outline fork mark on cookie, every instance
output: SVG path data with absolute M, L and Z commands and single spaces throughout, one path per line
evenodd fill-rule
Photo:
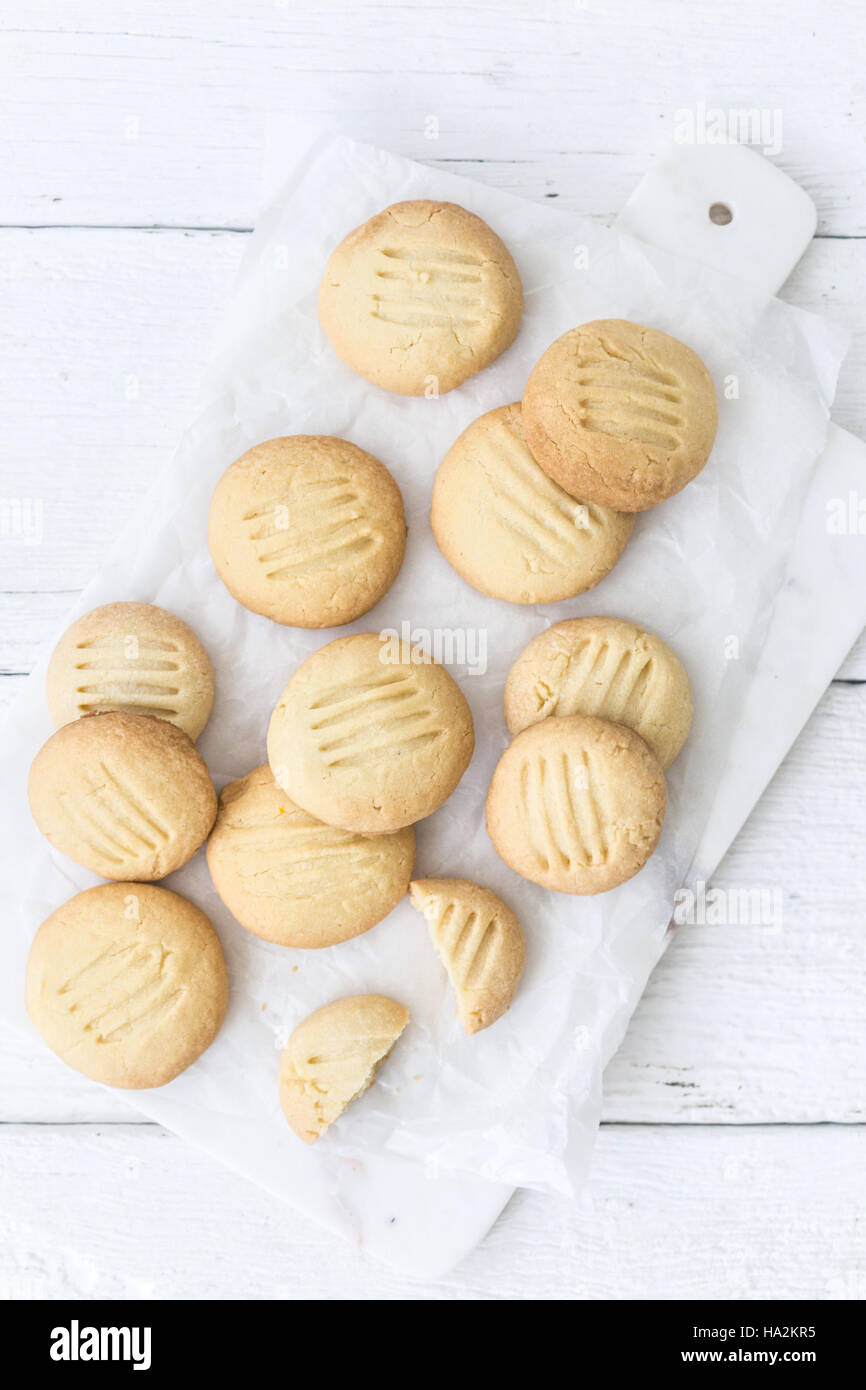
M 101 761 L 96 764 L 97 770 L 105 779 L 113 795 L 109 800 L 112 812 L 119 823 L 150 850 L 157 847 L 153 840 L 166 845 L 171 837 L 169 830 L 160 821 L 155 810 L 144 802 L 139 790 L 126 784 L 108 768 L 105 762 Z
M 423 269 L 434 265 L 437 261 L 443 264 L 480 268 L 484 265 L 482 258 L 466 252 L 459 252 L 433 246 L 397 247 L 383 248 L 381 254 L 389 260 L 406 261 L 420 261 Z
M 435 301 L 428 303 L 420 299 L 409 301 L 390 298 L 375 294 L 371 296 L 373 303 L 371 317 L 384 323 L 421 329 L 434 327 L 457 328 L 470 328 L 478 326 L 480 320 L 453 313 L 448 308 L 448 304 Z
M 577 404 L 579 421 L 585 430 L 623 440 L 633 440 L 672 452 L 681 447 L 685 425 L 683 384 L 676 374 L 661 367 L 649 357 L 602 339 L 598 349 L 590 345 L 582 349 L 575 380 L 579 390 Z
M 360 747 L 357 739 L 352 751 L 345 750 L 337 756 L 326 759 L 326 767 L 363 767 L 379 761 L 379 754 L 402 753 L 420 750 L 446 737 L 446 732 L 441 726 L 412 734 L 407 732 L 396 738 L 392 735 Z
M 587 512 L 583 505 L 568 496 L 545 476 L 519 439 L 505 425 L 479 454 L 478 462 L 496 502 L 498 524 L 528 544 L 543 557 L 557 564 L 566 564 L 573 559 L 577 538 L 587 530 Z
M 136 852 L 131 846 L 119 838 L 113 818 L 109 817 L 111 829 L 107 828 L 103 822 L 94 812 L 94 797 L 90 797 L 87 802 L 78 802 L 70 798 L 70 793 L 61 791 L 57 796 L 58 807 L 71 834 L 88 853 L 113 864 L 123 864 L 128 856 Z
M 521 814 L 527 839 L 539 868 L 546 872 L 553 866 L 569 870 L 573 865 L 592 866 L 605 863 L 609 852 L 606 819 L 593 787 L 590 763 L 585 751 L 577 767 L 566 753 L 550 760 L 542 756 L 529 759 L 521 767 L 519 796 Z
M 496 916 L 463 907 L 453 899 L 442 904 L 436 917 L 428 916 L 432 937 L 454 985 L 459 988 L 484 989 L 495 966 L 494 956 L 501 934 L 501 924 Z
M 357 560 L 381 547 L 381 533 L 356 527 L 350 535 L 337 538 L 331 544 L 319 543 L 315 549 L 311 548 L 301 559 L 289 560 L 289 556 L 295 552 L 289 548 L 272 554 L 267 561 L 277 567 L 267 570 L 265 577 L 269 580 L 278 580 L 301 571 L 307 575 L 335 567 L 335 563 L 342 563 L 348 560 Z
M 381 253 L 387 263 L 375 269 L 373 278 L 380 284 L 370 292 L 371 317 L 385 323 L 419 329 L 446 328 L 452 330 L 478 327 L 482 319 L 473 316 L 473 309 L 483 315 L 487 308 L 484 299 L 473 296 L 471 286 L 481 284 L 482 259 L 472 255 L 429 247 L 413 248 L 384 248 Z
M 550 712 L 565 715 L 576 713 L 596 715 L 629 725 L 638 719 L 651 693 L 655 670 L 653 659 L 644 652 L 628 647 L 623 650 L 604 639 L 595 637 L 585 639 L 571 656 L 563 673 Z
M 365 702 L 368 695 L 392 686 L 403 685 L 408 681 L 412 681 L 412 694 L 416 690 L 412 671 L 393 671 L 384 671 L 366 681 L 339 682 L 320 691 L 309 705 L 309 710 L 316 711 L 336 705 L 353 704 L 355 695 L 361 695 Z M 313 728 L 321 727 L 314 723 Z
M 153 948 L 144 948 L 134 942 L 120 950 L 110 949 L 100 954 L 71 976 L 57 991 L 57 999 L 63 999 L 67 1015 L 77 1015 L 82 1033 L 95 1033 L 97 1044 L 112 1042 L 151 1016 L 160 1022 L 182 991 L 164 969 L 169 952 Z M 138 1012 L 129 1016 L 131 1006 L 141 1006 Z

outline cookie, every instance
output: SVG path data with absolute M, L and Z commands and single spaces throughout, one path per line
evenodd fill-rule
M 317 1010 L 303 1021 L 293 1032 L 281 1057 L 279 1076 L 279 1093 L 283 1112 L 290 1126 L 305 1143 L 312 1144 L 334 1123 L 352 1101 L 366 1091 L 409 1021 L 408 1009 L 385 996 L 367 994 L 341 998 Z
M 415 857 L 415 836 L 411 826 L 390 835 L 364 836 L 324 824 L 294 804 L 277 786 L 267 764 L 222 789 L 215 826 L 207 844 L 207 862 L 217 893 L 239 923 L 255 934 L 279 945 L 304 948 L 326 947 L 362 934 L 388 915 L 408 890 Z
M 435 478 L 430 521 L 438 546 L 453 568 L 476 589 L 492 597 L 524 604 L 555 602 L 585 592 L 606 576 L 620 557 L 634 525 L 634 516 L 578 501 L 550 479 L 535 460 L 525 442 L 520 403 L 498 407 L 474 421 L 457 440 L 440 465 Z
M 633 513 L 654 507 L 681 489 L 701 471 L 710 455 L 717 429 L 717 403 L 712 378 L 700 358 L 687 346 L 663 332 L 623 320 L 599 320 L 571 330 L 555 341 L 534 367 L 522 396 L 526 441 L 542 468 L 565 490 L 585 502 Z
M 181 896 L 150 884 L 105 884 L 77 894 L 44 921 L 32 942 L 26 974 L 26 1002 L 29 1016 L 51 1050 L 75 1070 L 106 1085 L 140 1090 L 165 1085 L 191 1065 L 212 1044 L 224 1020 L 228 991 L 226 967 L 219 939 L 206 915 Z
M 214 699 L 214 675 L 207 653 L 188 626 L 174 615 L 154 605 L 134 602 L 116 602 L 99 607 L 80 618 L 68 628 L 53 651 L 47 671 L 46 692 L 50 713 L 57 729 L 86 714 L 114 710 L 158 717 L 175 724 L 195 741 L 206 725 Z
M 438 395 L 451 390 L 498 358 L 515 339 L 523 309 L 522 287 L 516 265 L 504 244 L 483 220 L 456 204 L 422 200 L 394 204 L 351 232 L 331 254 L 319 291 L 319 320 L 337 355 L 361 376 L 387 390 L 407 395 Z
M 398 831 L 432 813 L 450 796 L 468 766 L 474 747 L 474 729 L 468 705 L 456 682 L 440 664 L 424 660 L 421 650 L 367 633 L 336 639 L 310 656 L 293 675 L 273 712 L 268 733 L 268 759 L 276 781 L 300 807 L 327 824 L 364 834 Z
M 209 546 L 216 570 L 231 594 L 244 606 L 279 623 L 304 628 L 323 628 L 349 623 L 372 608 L 393 584 L 402 564 L 406 541 L 406 524 L 400 490 L 384 464 L 346 439 L 300 435 L 274 439 L 255 446 L 229 467 L 215 488 L 209 514 Z
M 414 881 L 410 886 L 410 901 L 428 922 L 432 939 L 445 966 L 455 992 L 458 1016 L 466 1033 L 471 1035 L 490 1026 L 508 1010 L 514 997 L 524 966 L 525 944 L 520 922 L 511 909 L 492 891 L 468 880 L 449 878 L 433 878 Z
M 215 819 L 217 800 L 206 765 L 186 733 L 164 720 L 122 711 L 88 715 L 64 726 L 43 745 L 30 768 L 28 795 L 33 819 L 51 844 L 79 864 L 110 880 L 158 880 L 185 864 L 203 843 Z
M 550 716 L 586 715 L 597 716 L 629 727 L 642 737 L 663 768 L 667 768 L 680 751 L 688 735 L 692 718 L 692 699 L 689 678 L 677 657 L 659 638 L 622 619 L 586 616 L 557 623 L 532 640 L 513 664 L 505 684 L 505 718 L 511 736 Z
M 584 895 L 607 891 L 629 879 L 642 868 L 658 843 L 666 807 L 666 785 L 663 770 L 642 739 L 632 730 L 599 718 L 574 715 L 546 719 L 520 732 L 502 756 L 494 772 L 486 800 L 487 831 L 499 855 L 515 871 L 531 881 L 560 892 Z

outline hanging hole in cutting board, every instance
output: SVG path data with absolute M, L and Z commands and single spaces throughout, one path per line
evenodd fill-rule
M 733 211 L 726 203 L 720 202 L 715 202 L 710 206 L 708 210 L 710 221 L 716 225 L 723 226 L 730 224 L 733 219 Z

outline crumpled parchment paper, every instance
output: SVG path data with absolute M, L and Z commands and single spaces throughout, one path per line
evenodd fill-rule
M 235 923 L 212 890 L 203 854 L 166 882 L 209 912 L 226 946 L 232 998 L 222 1034 L 200 1062 L 162 1091 L 129 1093 L 132 1103 L 289 1199 L 313 1209 L 329 1160 L 385 1153 L 417 1160 L 429 1174 L 464 1173 L 507 1184 L 573 1193 L 585 1170 L 597 1121 L 601 1076 L 666 939 L 675 890 L 689 877 L 694 852 L 720 787 L 739 773 L 728 755 L 773 610 L 813 467 L 823 447 L 843 343 L 821 320 L 596 225 L 330 134 L 298 129 L 272 153 L 284 177 L 251 239 L 197 419 L 184 436 L 175 460 L 131 520 L 74 613 L 123 597 L 160 603 L 192 624 L 211 655 L 218 680 L 214 714 L 199 744 L 218 786 L 264 761 L 268 714 L 293 670 L 312 650 L 346 631 L 394 630 L 456 654 L 452 669 L 473 708 L 477 752 L 457 792 L 418 830 L 417 874 L 472 877 L 500 892 L 522 918 L 529 944 L 526 973 L 512 1010 L 490 1030 L 467 1039 L 457 1024 L 451 991 L 422 921 L 406 901 L 367 935 L 326 951 L 305 953 L 263 944 Z M 560 332 L 595 317 L 628 317 L 678 335 L 701 355 L 714 377 L 721 411 L 716 446 L 704 473 L 679 496 L 640 517 L 621 563 L 593 593 L 555 605 L 528 609 L 484 598 L 456 576 L 439 553 L 426 522 L 434 469 L 459 432 L 481 412 L 519 398 L 532 363 Z M 688 745 L 669 772 L 669 808 L 659 851 L 636 879 L 607 894 L 585 899 L 553 894 L 520 879 L 497 858 L 484 832 L 483 803 L 492 770 L 507 741 L 501 700 L 508 667 L 530 638 L 554 621 L 583 614 L 613 614 L 645 625 L 674 647 L 692 678 L 696 714 Z M 343 435 L 386 462 L 403 491 L 409 525 L 408 555 L 396 584 L 374 611 L 348 628 L 323 633 L 284 629 L 239 607 L 220 584 L 207 553 L 206 522 L 211 491 L 226 465 L 260 439 L 301 432 Z M 517 260 L 525 288 L 526 313 L 515 345 L 492 367 L 440 400 L 398 398 L 370 385 L 337 360 L 316 323 L 316 290 L 329 252 L 348 230 L 393 201 L 423 197 L 458 201 L 491 222 Z M 376 1084 L 310 1152 L 289 1133 L 279 1110 L 276 1079 L 280 1046 L 309 1011 L 341 993 L 389 993 L 409 1006 L 413 1020 Z M 8 918 L 3 939 L 0 1014 L 27 1028 L 21 986 L 29 943 L 40 922 L 57 904 L 96 879 L 51 850 L 30 821 L 24 790 L 28 762 L 52 728 L 43 699 L 44 661 L 10 711 L 0 737 L 5 798 L 0 826 Z

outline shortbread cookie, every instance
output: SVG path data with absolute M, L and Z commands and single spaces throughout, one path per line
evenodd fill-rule
M 218 801 L 206 766 L 191 740 L 173 724 L 149 716 L 120 712 L 87 715 L 63 727 L 44 744 L 31 765 L 28 790 L 31 811 L 38 828 L 55 847 L 79 864 L 104 877 L 115 880 L 157 880 L 186 864 L 204 841 L 214 821 Z
M 209 544 L 216 571 L 234 597 L 249 609 L 282 624 L 306 628 L 323 628 L 349 623 L 372 608 L 393 584 L 402 564 L 407 536 L 401 492 L 384 464 L 349 441 L 333 437 L 300 435 L 274 439 L 255 446 L 228 468 L 215 489 L 210 506 Z
M 412 200 L 392 205 L 349 234 L 331 255 L 319 290 L 319 318 L 336 354 L 360 375 L 388 390 L 408 395 L 444 394 L 495 360 L 514 340 L 522 316 L 523 297 L 518 269 L 504 244 L 485 222 L 457 204 Z
M 193 904 L 173 892 L 147 884 L 104 884 L 76 895 L 45 920 L 33 940 L 27 967 L 26 1000 L 29 1016 L 49 1047 L 70 1067 L 108 1086 L 136 1089 L 164 1086 L 188 1067 L 212 1044 L 224 1020 L 228 991 L 226 968 L 220 941 L 208 918 Z
M 325 823 L 364 834 L 394 831 L 412 824 L 435 811 L 455 789 L 472 756 L 475 732 L 466 698 L 446 670 L 403 642 L 381 640 L 377 634 L 367 633 L 336 639 L 312 655 L 296 670 L 273 712 L 268 733 L 268 759 L 277 783 L 300 806 Z
M 430 520 L 439 548 L 455 570 L 475 588 L 492 597 L 525 604 L 555 602 L 589 590 L 608 574 L 623 552 L 635 521 L 632 515 L 580 502 L 554 483 L 539 466 L 525 443 L 519 402 L 490 411 L 472 423 L 449 450 L 436 474 Z
M 622 619 L 587 616 L 557 623 L 532 640 L 513 664 L 505 685 L 505 718 L 511 736 L 548 716 L 593 715 L 630 727 L 643 738 L 663 768 L 669 767 L 688 737 L 692 716 L 692 699 L 689 678 L 677 657 L 659 638 Z
M 524 967 L 525 945 L 522 928 L 514 912 L 492 891 L 468 880 L 448 878 L 433 878 L 414 881 L 409 887 L 412 905 L 426 918 L 434 944 L 445 966 L 455 992 L 458 1016 L 466 1033 L 471 1035 L 491 1025 L 509 1009 Z
M 303 948 L 323 948 L 361 934 L 386 917 L 407 891 L 415 859 L 415 836 L 411 826 L 390 835 L 364 836 L 327 825 L 298 807 L 277 786 L 267 764 L 225 787 L 220 796 L 217 820 L 207 845 L 207 860 L 216 891 L 238 922 L 256 935 L 281 945 Z
M 533 369 L 522 397 L 526 440 L 542 468 L 565 490 L 584 501 L 635 513 L 654 506 L 679 491 L 701 471 L 710 455 L 717 429 L 717 403 L 712 378 L 700 358 L 687 346 L 663 332 L 623 320 L 599 320 L 567 332 L 550 346 Z
M 524 877 L 556 891 L 585 895 L 610 890 L 637 873 L 653 852 L 660 836 L 666 805 L 666 785 L 663 770 L 642 739 L 630 728 L 598 718 L 575 715 L 549 718 L 522 731 L 508 747 L 496 767 L 487 796 L 487 830 L 498 853 L 511 868 Z
M 86 714 L 117 710 L 162 718 L 175 724 L 195 740 L 205 727 L 214 699 L 214 675 L 207 653 L 186 623 L 157 606 L 135 602 L 114 602 L 95 609 L 71 624 L 55 648 L 48 666 L 46 692 L 52 718 L 57 729 Z
M 290 1126 L 305 1143 L 312 1144 L 334 1123 L 352 1101 L 361 1095 L 373 1082 L 379 1067 L 391 1051 L 409 1021 L 409 1011 L 399 1003 L 381 995 L 357 995 L 339 999 L 317 1010 L 300 1024 L 291 1035 L 281 1058 L 279 1077 L 279 1092 L 282 1109 Z

